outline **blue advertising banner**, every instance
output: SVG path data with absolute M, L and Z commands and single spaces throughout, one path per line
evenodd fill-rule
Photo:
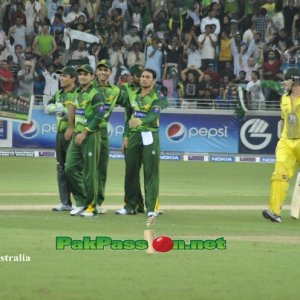
M 205 152 L 224 153 L 238 153 L 238 137 L 239 133 L 238 126 L 238 119 L 233 115 L 219 115 L 197 114 L 184 114 L 164 113 L 161 117 L 160 127 L 161 147 L 162 151 L 194 152 L 201 153 Z
M 239 134 L 238 125 L 238 121 L 235 116 L 227 115 L 215 115 L 189 114 L 162 113 L 160 121 L 160 137 L 161 151 L 178 152 L 197 152 L 234 153 L 238 153 L 238 138 Z M 112 149 L 120 149 L 122 141 L 122 137 L 124 129 L 124 116 L 123 112 L 114 112 L 111 117 L 109 125 L 110 145 Z
M 20 123 L 14 122 L 13 127 L 13 147 L 28 148 L 55 148 L 55 143 L 56 129 L 55 116 L 47 114 L 42 110 L 33 109 L 32 114 L 32 118 L 29 124 L 24 123 Z
M 1 120 L 0 121 L 0 139 L 4 139 L 3 140 L 7 139 L 7 121 Z
M 214 115 L 192 114 L 185 114 L 163 113 L 160 121 L 160 133 L 161 151 L 180 152 L 192 152 L 238 153 L 238 141 L 239 137 L 238 120 L 234 115 Z M 55 120 L 55 116 L 46 114 L 41 110 L 34 110 L 30 124 L 19 124 L 15 123 L 13 127 L 13 146 L 25 148 L 55 148 L 55 133 L 56 129 Z M 112 150 L 121 148 L 124 126 L 124 112 L 113 112 L 108 127 L 110 139 L 110 146 Z
M 247 116 L 240 122 L 239 153 L 264 154 L 274 154 L 276 146 L 279 136 L 279 126 L 280 116 Z

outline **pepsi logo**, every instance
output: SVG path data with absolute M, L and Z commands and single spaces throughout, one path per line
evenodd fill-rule
M 176 122 L 177 123 L 171 123 L 166 129 L 166 135 L 169 140 L 173 142 L 181 142 L 186 136 L 186 129 L 184 125 L 180 123 Z
M 22 137 L 26 139 L 32 139 L 37 136 L 38 132 L 39 132 L 39 128 L 37 123 L 33 120 L 28 124 L 24 123 L 20 124 L 19 128 L 19 132 Z

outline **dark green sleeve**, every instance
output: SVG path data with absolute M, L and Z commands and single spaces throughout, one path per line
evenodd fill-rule
M 102 98 L 101 94 L 97 93 L 93 98 L 91 102 L 93 112 L 89 120 L 86 128 L 87 130 L 92 132 L 96 131 L 99 127 L 99 125 L 102 120 L 105 113 L 103 98 Z
M 127 90 L 126 92 L 126 88 L 125 91 L 123 87 L 121 87 L 116 103 L 116 105 L 121 105 L 119 106 L 125 107 L 127 103 L 128 102 L 129 102 Z

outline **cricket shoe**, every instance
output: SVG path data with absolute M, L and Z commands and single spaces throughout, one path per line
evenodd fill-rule
M 280 223 L 281 221 L 281 216 L 276 215 L 275 213 L 269 210 L 263 210 L 262 213 L 263 217 L 272 221 L 272 222 L 276 222 Z
M 117 215 L 134 215 L 137 214 L 133 211 L 129 211 L 124 208 L 122 208 L 115 211 L 116 216 Z
M 83 211 L 80 213 L 81 218 L 82 217 L 91 218 L 96 216 L 97 215 L 94 211 L 90 211 L 87 209 Z
M 107 210 L 101 206 L 99 204 L 98 206 L 97 204 L 96 209 L 97 214 L 103 214 L 107 213 Z
M 65 205 L 61 203 L 61 204 L 58 205 L 52 208 L 52 211 L 71 211 L 73 209 L 72 206 L 68 205 Z
M 82 206 L 78 206 L 80 207 L 75 207 L 71 212 L 70 210 L 70 215 L 73 216 L 80 215 L 80 214 L 84 209 L 86 207 Z
M 146 226 L 149 227 L 155 223 L 155 219 L 157 215 L 155 212 L 148 212 L 148 217 L 146 222 Z

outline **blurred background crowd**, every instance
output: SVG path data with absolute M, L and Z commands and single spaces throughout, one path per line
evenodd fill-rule
M 300 67 L 300 0 L 246 0 L 148 0 L 1 0 L 0 23 L 0 94 L 35 95 L 37 101 L 45 97 L 52 97 L 59 88 L 59 76 L 56 71 L 67 65 L 75 67 L 88 62 L 94 69 L 100 59 L 109 59 L 113 65 L 113 72 L 109 82 L 119 85 L 130 80 L 129 68 L 136 63 L 154 69 L 157 73 L 157 86 L 168 98 L 171 107 L 180 108 L 231 109 L 236 108 L 237 98 L 242 96 L 248 108 L 253 110 L 278 109 L 279 105 L 283 72 L 290 67 Z

